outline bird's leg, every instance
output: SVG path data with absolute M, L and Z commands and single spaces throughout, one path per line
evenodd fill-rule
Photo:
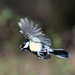
M 40 57 L 38 58 L 40 59 L 44 59 L 44 57 L 42 56 Z
M 48 56 L 50 53 L 50 51 L 48 49 L 47 52 Z
M 43 53 L 40 51 L 38 52 L 37 53 L 37 54 L 39 58 L 40 59 L 44 59 L 43 55 L 42 57 Z

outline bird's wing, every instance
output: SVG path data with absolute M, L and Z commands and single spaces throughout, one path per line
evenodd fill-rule
M 22 33 L 25 37 L 25 38 L 35 42 L 41 42 L 49 46 L 51 45 L 50 39 L 46 37 L 42 30 L 40 29 L 42 28 L 38 28 L 38 24 L 37 23 L 34 27 L 34 24 L 32 20 L 28 20 L 28 18 L 23 18 L 25 19 L 20 19 L 20 23 L 19 21 L 18 24 L 21 30 L 20 29 L 20 33 Z

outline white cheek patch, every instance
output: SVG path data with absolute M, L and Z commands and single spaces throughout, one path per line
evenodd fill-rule
M 27 42 L 24 47 L 25 48 L 27 48 L 29 46 L 29 42 Z

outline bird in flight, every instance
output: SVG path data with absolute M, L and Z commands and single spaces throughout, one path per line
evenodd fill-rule
M 47 59 L 51 58 L 51 56 L 52 54 L 60 58 L 69 58 L 70 55 L 66 50 L 62 49 L 52 49 L 51 46 L 51 42 L 49 38 L 44 34 L 41 28 L 38 28 L 38 24 L 35 24 L 35 26 L 33 21 L 28 19 L 29 18 L 21 18 L 19 23 L 18 21 L 18 26 L 19 26 L 21 30 L 20 29 L 20 33 L 22 33 L 26 39 L 30 40 L 25 42 L 21 45 L 20 46 L 21 51 L 25 50 L 26 51 L 31 51 L 29 52 L 33 53 L 39 57 L 39 59 Z

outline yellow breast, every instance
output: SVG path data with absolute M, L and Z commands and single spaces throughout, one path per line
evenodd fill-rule
M 41 49 L 42 44 L 40 43 L 35 43 L 30 41 L 29 46 L 30 50 L 35 52 L 36 51 L 40 51 Z

